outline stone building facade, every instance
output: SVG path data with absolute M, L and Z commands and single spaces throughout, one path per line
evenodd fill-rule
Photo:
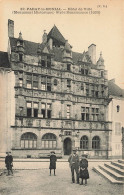
M 8 33 L 9 37 L 8 50 L 8 56 L 10 63 L 11 70 L 13 74 L 14 82 L 14 96 L 13 100 L 14 104 L 12 110 L 13 123 L 11 124 L 12 140 L 12 150 L 13 156 L 26 157 L 43 157 L 49 154 L 51 150 L 54 150 L 58 156 L 68 155 L 71 153 L 73 146 L 77 148 L 79 154 L 88 153 L 90 158 L 108 158 L 111 153 L 110 143 L 111 123 L 108 119 L 108 105 L 109 101 L 108 92 L 108 85 L 107 72 L 104 65 L 104 60 L 101 53 L 98 60 L 96 62 L 96 45 L 92 44 L 88 47 L 88 51 L 81 53 L 73 52 L 72 47 L 63 36 L 55 25 L 48 34 L 44 31 L 42 43 L 35 43 L 23 39 L 21 32 L 20 31 L 18 39 L 14 37 L 14 21 L 8 19 Z

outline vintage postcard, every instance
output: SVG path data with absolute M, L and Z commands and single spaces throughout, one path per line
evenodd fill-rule
M 124 167 L 124 66 L 123 62 L 124 44 L 124 0 L 62 0 L 37 0 L 33 1 L 25 0 L 0 0 L 0 37 L 1 41 L 0 46 L 0 181 L 1 185 L 0 194 L 14 194 L 59 195 L 79 195 L 83 194 L 97 195 L 101 194 L 106 195 L 123 195 Z

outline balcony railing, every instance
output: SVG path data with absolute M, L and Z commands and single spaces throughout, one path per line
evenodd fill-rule
M 83 130 L 91 130 L 89 131 L 96 130 L 111 130 L 111 122 L 107 122 L 87 121 L 78 121 L 63 119 L 53 119 L 35 118 L 24 117 L 16 116 L 15 121 L 15 126 L 20 127 L 24 127 L 45 128 L 50 128 L 61 129 L 65 129 L 76 130 L 74 129 Z

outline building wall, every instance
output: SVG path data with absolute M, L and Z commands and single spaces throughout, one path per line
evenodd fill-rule
M 124 159 L 124 126 L 122 129 L 122 159 Z
M 15 79 L 14 74 L 10 69 L 2 68 L 0 70 L 0 90 L 1 94 L 0 99 L 0 148 L 1 156 L 3 152 L 3 156 L 8 150 L 11 150 L 12 144 L 11 146 L 12 132 L 10 126 L 14 124 L 15 118 L 15 106 L 14 95 L 15 93 L 14 88 L 15 82 L 14 77 Z
M 113 121 L 112 122 L 112 132 L 111 143 L 112 153 L 112 157 L 121 158 L 122 156 L 122 128 L 124 124 L 124 117 L 123 119 L 124 111 L 124 98 L 111 96 L 112 100 L 109 105 L 109 120 Z

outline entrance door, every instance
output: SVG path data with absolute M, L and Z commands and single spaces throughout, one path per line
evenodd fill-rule
M 70 138 L 66 138 L 64 141 L 64 155 L 70 155 L 71 154 L 72 146 L 72 142 Z

